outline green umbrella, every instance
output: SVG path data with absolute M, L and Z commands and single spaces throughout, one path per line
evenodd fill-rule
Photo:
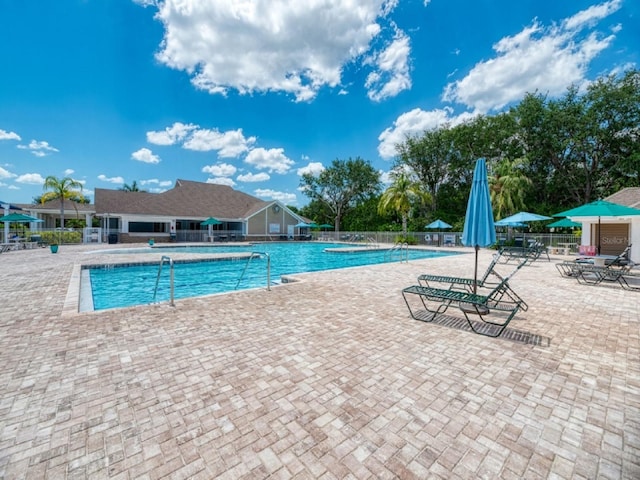
M 223 223 L 223 222 L 213 217 L 210 217 L 205 220 L 206 221 L 201 222 L 202 227 L 203 226 L 214 225 L 218 225 Z
M 563 218 L 559 220 L 550 224 L 546 225 L 546 227 L 551 228 L 568 228 L 579 227 L 583 224 L 576 222 L 575 222 L 567 218 Z
M 327 229 L 334 228 L 334 226 L 330 224 L 322 224 L 318 227 L 322 229 Z
M 594 217 L 598 217 L 598 239 L 597 252 L 599 256 L 601 250 L 600 227 L 601 217 L 624 217 L 640 215 L 640 210 L 614 203 L 602 200 L 598 200 L 554 215 L 554 217 L 568 217 L 573 218 Z
M 11 222 L 24 223 L 39 222 L 43 222 L 43 220 L 33 217 L 29 215 L 17 213 L 11 213 L 11 214 L 0 217 L 0 222 Z

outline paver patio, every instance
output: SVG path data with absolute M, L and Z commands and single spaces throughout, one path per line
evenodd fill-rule
M 119 260 L 118 256 L 87 253 L 96 246 L 62 246 L 55 256 L 45 248 L 0 254 L 2 297 L 0 309 L 0 478 L 227 479 L 315 479 L 474 478 L 640 479 L 640 293 L 607 286 L 586 286 L 559 276 L 553 264 L 542 260 L 521 269 L 510 283 L 531 307 L 511 321 L 507 338 L 486 338 L 452 324 L 423 323 L 410 318 L 400 292 L 422 273 L 473 274 L 473 255 L 467 255 L 299 275 L 301 281 L 265 289 L 181 300 L 173 307 L 164 304 L 69 315 L 67 295 L 74 264 Z M 490 251 L 481 251 L 481 269 L 490 262 Z

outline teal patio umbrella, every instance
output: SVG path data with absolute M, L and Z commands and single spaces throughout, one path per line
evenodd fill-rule
M 439 233 L 443 229 L 449 229 L 453 227 L 440 219 L 438 219 L 427 225 L 426 226 L 425 228 L 430 229 L 437 229 Z M 438 245 L 440 245 L 440 236 L 438 239 Z
M 472 184 L 467 206 L 463 231 L 461 240 L 463 245 L 468 246 L 473 246 L 475 250 L 474 289 L 475 294 L 477 289 L 478 252 L 479 248 L 494 244 L 496 240 L 496 235 L 485 160 L 484 158 L 480 158 L 476 162 Z
M 334 226 L 330 224 L 323 224 L 319 225 L 319 228 L 324 229 L 329 229 L 334 228 Z
M 520 223 L 526 223 L 536 221 L 548 220 L 552 218 L 552 217 L 536 214 L 528 212 L 519 212 L 517 213 L 499 220 L 496 224 L 497 225 L 503 222 L 506 223 L 513 223 L 511 222 Z
M 602 200 L 597 200 L 566 211 L 561 212 L 553 215 L 555 217 L 567 217 L 571 219 L 589 217 L 593 218 L 597 217 L 598 223 L 597 253 L 600 255 L 601 249 L 601 240 L 600 236 L 601 228 L 601 217 L 627 217 L 640 215 L 640 209 L 638 209 Z
M 209 217 L 200 224 L 203 226 L 207 226 L 208 228 L 208 234 L 210 238 L 213 234 L 212 230 L 212 226 L 215 225 L 219 225 L 223 223 L 223 222 L 213 217 Z
M 0 222 L 5 222 L 5 244 L 8 240 L 8 226 L 11 222 L 24 224 L 29 223 L 40 223 L 44 220 L 24 214 L 18 213 L 12 213 L 7 215 L 0 217 Z
M 580 227 L 581 223 L 573 221 L 567 218 L 563 218 L 559 220 L 550 224 L 546 225 L 546 227 L 551 228 L 569 228 Z

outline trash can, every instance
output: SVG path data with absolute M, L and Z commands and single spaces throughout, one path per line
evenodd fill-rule
M 116 233 L 110 233 L 108 236 L 108 244 L 117 244 L 118 242 L 118 234 Z

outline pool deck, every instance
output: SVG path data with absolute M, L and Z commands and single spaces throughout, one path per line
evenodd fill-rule
M 510 284 L 530 306 L 512 321 L 503 339 L 476 335 L 454 318 L 427 324 L 410 318 L 400 291 L 426 272 L 462 276 L 473 275 L 473 254 L 296 275 L 300 281 L 262 289 L 176 301 L 175 307 L 164 304 L 78 314 L 70 306 L 77 292 L 69 288 L 79 265 L 121 261 L 121 256 L 89 254 L 96 246 L 62 246 L 55 256 L 47 248 L 1 253 L 2 298 L 0 313 L 0 479 L 100 479 L 215 479 L 439 479 L 511 478 L 544 479 L 640 479 L 640 294 L 612 286 L 585 286 L 559 275 L 553 262 L 568 258 L 556 255 L 520 269 Z M 480 250 L 480 271 L 488 265 L 492 251 Z

